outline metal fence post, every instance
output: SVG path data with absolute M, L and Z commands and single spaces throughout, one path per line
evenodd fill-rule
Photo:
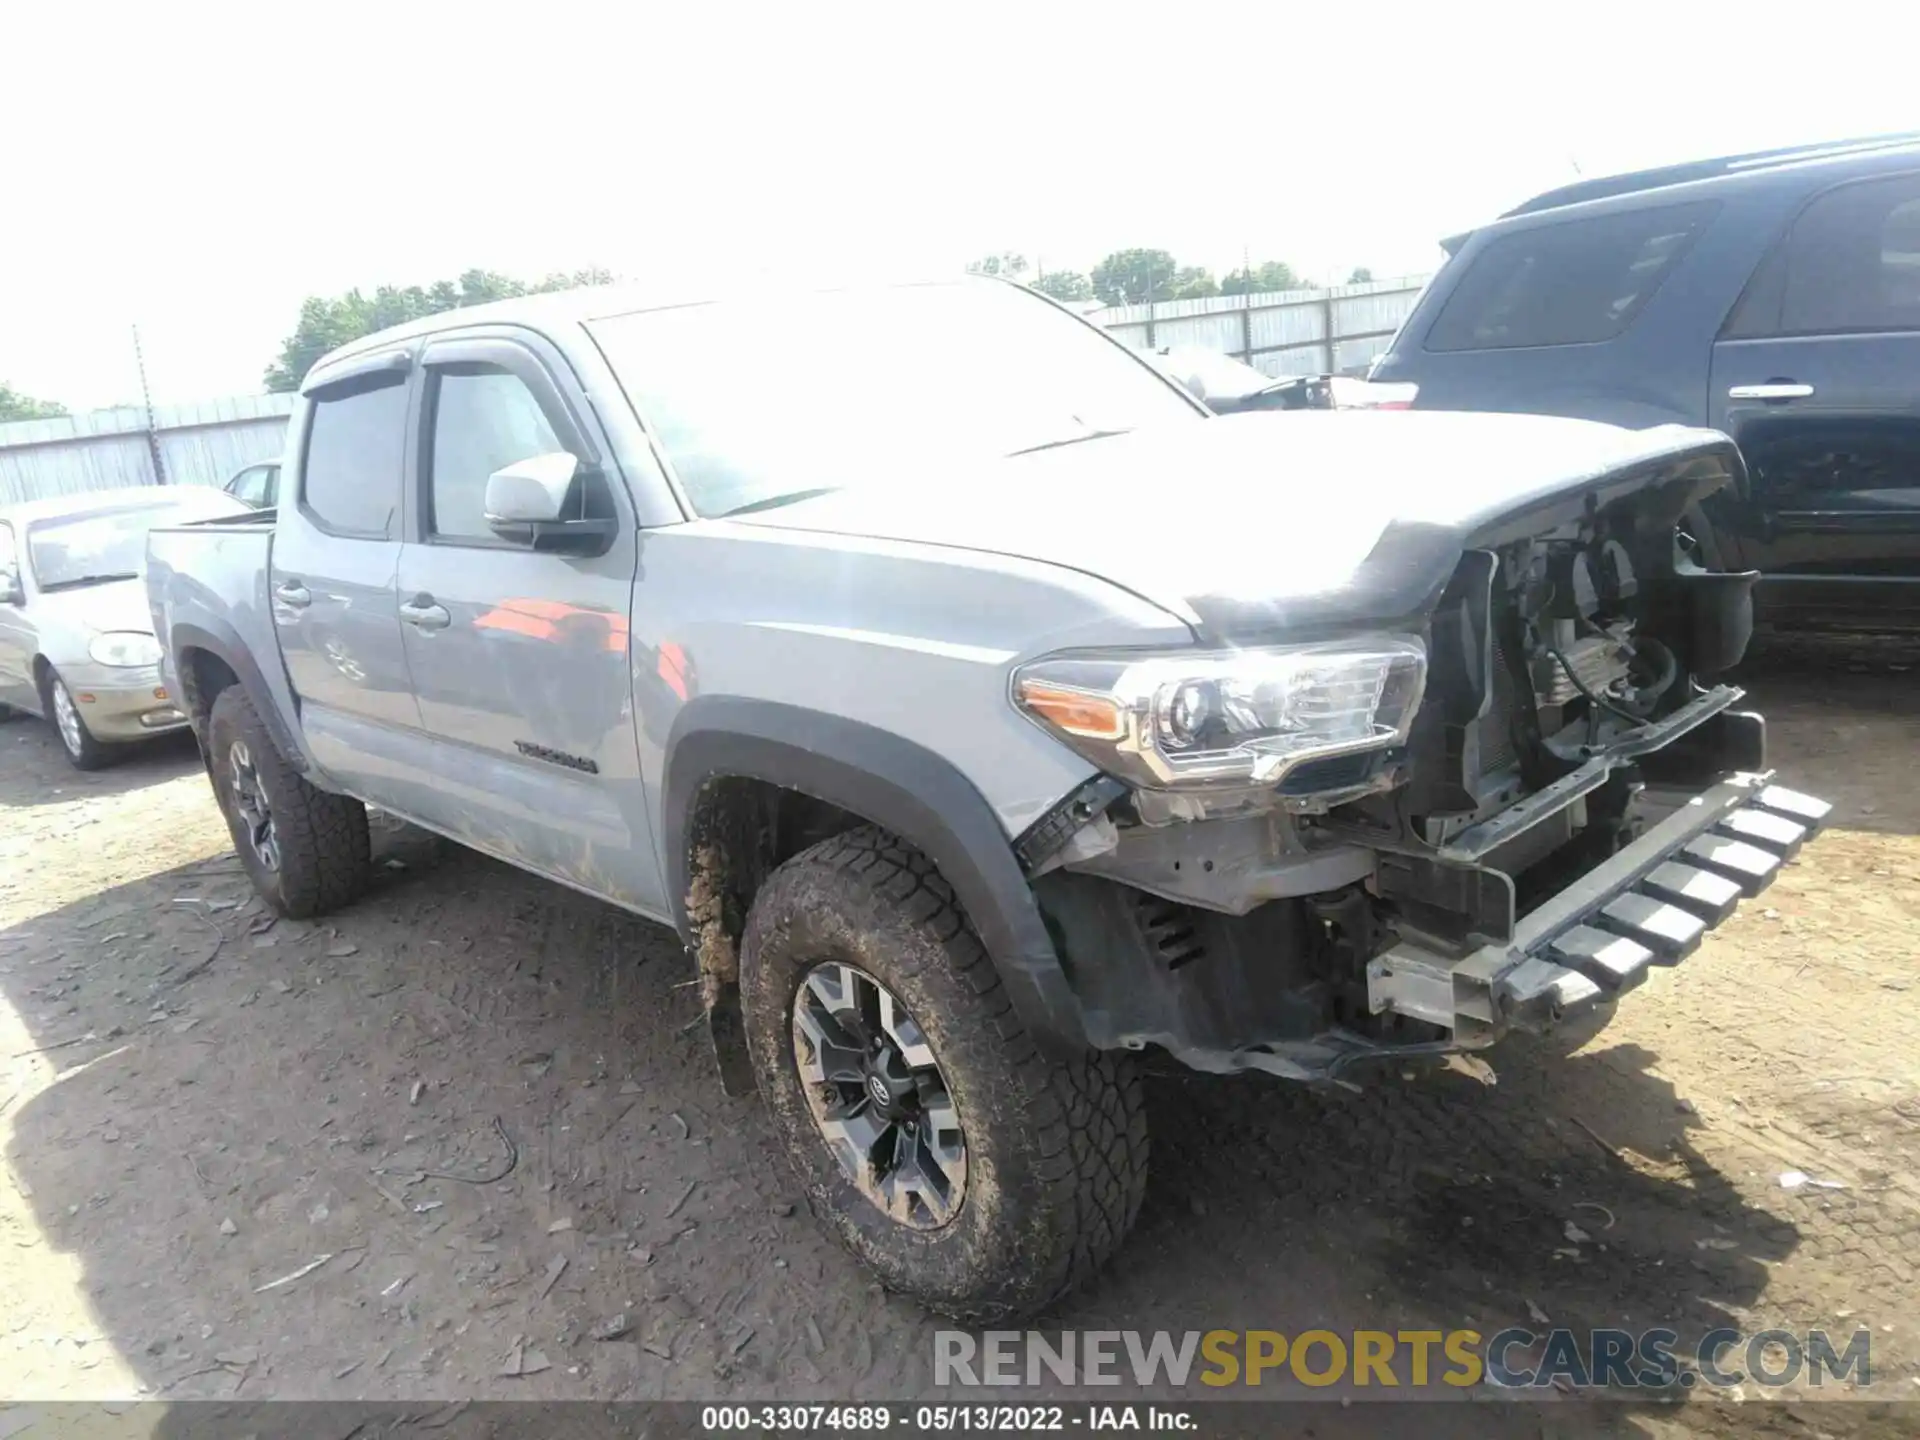
M 132 326 L 133 342 L 140 381 L 146 421 L 146 437 L 156 485 L 166 485 L 167 481 L 162 454 L 158 439 L 155 420 L 137 325 Z

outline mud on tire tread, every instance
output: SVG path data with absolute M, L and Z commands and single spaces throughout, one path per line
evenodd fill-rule
M 1137 1216 L 1147 1179 L 1148 1143 L 1142 1082 L 1128 1058 L 1091 1052 L 1063 1063 L 1045 1056 L 1017 1019 L 997 972 L 952 891 L 924 854 L 870 825 L 824 841 L 781 865 L 755 895 L 742 940 L 742 1001 L 759 1088 L 815 1208 L 890 1287 L 940 1312 L 980 1324 L 1039 1312 L 1101 1268 L 1118 1249 Z M 833 957 L 857 964 L 896 991 L 927 1034 L 959 1107 L 969 1153 L 968 1193 L 955 1219 L 938 1231 L 912 1230 L 887 1218 L 846 1181 L 815 1127 L 793 1063 L 790 1020 L 793 995 L 810 965 Z
M 317 789 L 286 761 L 244 690 L 236 685 L 219 692 L 208 722 L 208 768 L 214 793 L 234 839 L 235 848 L 261 896 L 278 912 L 290 918 L 310 918 L 348 905 L 365 891 L 370 873 L 370 836 L 366 809 L 360 801 Z M 232 800 L 228 750 L 235 739 L 245 741 L 271 812 L 280 854 L 279 871 L 267 870 L 256 854 Z

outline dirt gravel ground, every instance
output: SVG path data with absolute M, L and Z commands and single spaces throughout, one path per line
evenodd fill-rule
M 239 873 L 190 742 L 165 745 L 95 776 L 72 773 L 41 724 L 0 728 L 0 1398 L 910 1398 L 931 1390 L 934 1319 L 876 1288 L 809 1216 L 754 1102 L 719 1092 L 678 942 L 647 922 L 401 827 L 379 830 L 376 893 L 325 923 L 270 922 Z M 1920 1397 L 1920 668 L 1787 655 L 1752 677 L 1785 779 L 1838 803 L 1834 827 L 1688 961 L 1632 995 L 1613 1024 L 1569 1058 L 1520 1041 L 1493 1053 L 1495 1087 L 1453 1075 L 1391 1078 L 1363 1095 L 1176 1075 L 1153 1080 L 1154 1175 L 1138 1231 L 1108 1275 L 1050 1316 L 1046 1328 L 1497 1329 L 1543 1315 L 1567 1325 L 1872 1329 L 1874 1397 Z M 1756 1392 L 1613 1412 L 1620 1433 L 1913 1433 L 1920 1420 L 1838 1403 L 1831 1384 L 1761 1413 Z M 1541 1409 L 1478 1405 L 1464 1434 L 1574 1433 Z M 1789 1170 L 1840 1186 L 1781 1187 Z

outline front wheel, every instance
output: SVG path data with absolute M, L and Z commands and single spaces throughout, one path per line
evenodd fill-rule
M 1137 1214 L 1146 1179 L 1147 1135 L 1140 1081 L 1123 1059 L 1091 1053 L 1066 1062 L 1048 1059 L 1024 1031 L 991 963 L 950 889 L 923 855 L 868 826 L 818 844 L 780 866 L 756 894 L 747 920 L 741 956 L 742 1005 L 758 1086 L 815 1210 L 889 1287 L 943 1313 L 982 1324 L 1034 1314 L 1100 1268 L 1118 1248 Z
M 217 695 L 207 726 L 208 770 L 214 793 L 256 891 L 278 912 L 291 918 L 306 918 L 345 906 L 364 892 L 370 872 L 370 836 L 365 806 L 352 798 L 326 792 L 312 785 L 284 758 L 244 690 L 233 685 Z
M 91 734 L 70 690 L 57 671 L 48 669 L 43 688 L 46 715 L 53 723 L 67 759 L 74 768 L 83 771 L 96 770 L 108 764 L 112 757 L 111 751 Z

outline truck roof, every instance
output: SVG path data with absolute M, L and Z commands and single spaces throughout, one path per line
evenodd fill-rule
M 536 328 L 582 323 L 645 310 L 844 289 L 871 289 L 916 284 L 1017 284 L 1000 278 L 974 275 L 929 276 L 924 273 L 879 276 L 870 270 L 859 274 L 828 277 L 817 273 L 799 276 L 765 273 L 711 280 L 696 278 L 595 286 L 522 296 L 442 312 L 364 336 L 327 353 L 311 367 L 310 378 L 344 359 L 445 330 L 487 323 L 531 324 Z

